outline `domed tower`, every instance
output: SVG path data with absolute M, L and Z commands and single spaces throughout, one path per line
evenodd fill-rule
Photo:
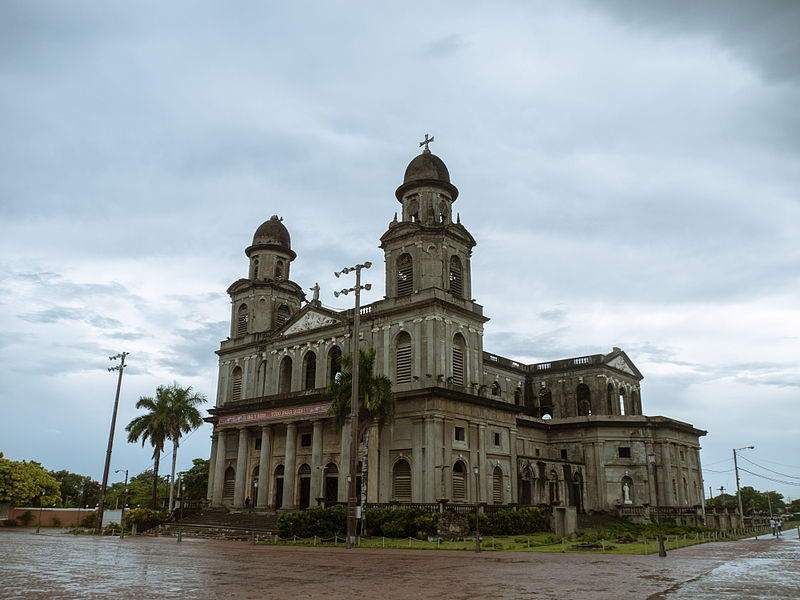
M 281 327 L 290 317 L 298 311 L 305 296 L 300 286 L 290 280 L 290 264 L 297 256 L 292 250 L 289 232 L 278 216 L 274 215 L 256 230 L 252 244 L 244 251 L 250 260 L 249 278 L 239 280 L 229 287 L 228 291 L 232 299 L 231 338 L 243 337 L 249 334 L 263 332 Z
M 386 271 L 386 298 L 400 298 L 413 295 L 423 289 L 434 288 L 445 290 L 455 300 L 471 300 L 470 256 L 475 240 L 453 215 L 453 205 L 458 196 L 458 189 L 451 183 L 447 167 L 439 157 L 431 153 L 425 141 L 425 150 L 408 164 L 402 185 L 396 189 L 396 196 L 402 207 L 401 221 L 395 219 L 381 238 L 381 248 L 385 251 Z

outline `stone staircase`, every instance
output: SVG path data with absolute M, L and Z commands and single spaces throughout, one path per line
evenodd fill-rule
M 277 513 L 273 511 L 229 511 L 225 509 L 213 509 L 209 508 L 186 515 L 173 521 L 163 523 L 152 531 L 152 535 L 177 537 L 179 531 L 183 537 L 203 538 L 234 539 L 249 540 L 254 530 L 257 539 L 273 539 L 277 532 Z

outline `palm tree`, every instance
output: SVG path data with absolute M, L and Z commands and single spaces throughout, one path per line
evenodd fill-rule
M 196 406 L 206 401 L 204 394 L 192 393 L 192 387 L 182 388 L 176 382 L 168 386 L 158 386 L 155 400 L 151 397 L 141 397 L 136 405 L 136 409 L 144 409 L 148 412 L 133 419 L 125 428 L 128 433 L 128 442 L 135 443 L 141 438 L 143 447 L 149 438 L 154 449 L 153 454 L 154 463 L 153 474 L 152 507 L 155 511 L 157 502 L 157 487 L 160 458 L 167 440 L 171 440 L 173 444 L 172 471 L 169 508 L 172 509 L 174 494 L 174 475 L 179 441 L 183 433 L 187 433 L 202 425 L 203 420 Z
M 153 447 L 153 457 L 154 461 L 152 495 L 152 509 L 156 511 L 157 497 L 157 485 L 160 456 L 163 451 L 164 445 L 168 435 L 169 406 L 166 394 L 162 393 L 163 385 L 157 389 L 156 399 L 149 397 L 141 397 L 136 404 L 136 409 L 145 409 L 147 412 L 134 418 L 125 428 L 128 433 L 128 443 L 136 443 L 141 438 L 143 448 L 148 439 Z
M 396 403 L 390 379 L 384 375 L 375 375 L 375 350 L 359 348 L 359 362 L 358 385 L 359 410 L 357 439 L 363 439 L 362 462 L 362 483 L 361 487 L 362 505 L 366 504 L 367 476 L 368 466 L 367 461 L 370 427 L 374 422 L 380 427 L 393 422 L 396 408 Z M 340 430 L 350 417 L 352 390 L 352 355 L 343 355 L 342 360 L 342 372 L 328 387 L 327 393 L 332 402 L 330 410 L 333 415 L 336 428 Z
M 179 441 L 182 434 L 191 432 L 203 424 L 203 419 L 196 406 L 206 402 L 206 396 L 200 393 L 193 393 L 192 386 L 182 388 L 176 382 L 164 389 L 164 393 L 169 397 L 171 410 L 168 431 L 168 437 L 173 443 L 173 448 L 169 506 L 171 512 L 174 505 L 175 470 Z

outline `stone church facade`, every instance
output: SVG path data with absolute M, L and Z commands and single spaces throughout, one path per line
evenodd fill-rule
M 698 439 L 706 432 L 670 418 L 643 415 L 640 372 L 623 350 L 526 365 L 483 350 L 484 310 L 472 297 L 471 258 L 476 241 L 452 210 L 459 194 L 444 163 L 427 148 L 409 164 L 395 195 L 401 207 L 379 242 L 385 254 L 385 299 L 360 307 L 359 344 L 376 350 L 376 371 L 391 378 L 397 402 L 396 421 L 382 428 L 371 425 L 368 449 L 367 503 L 450 504 L 547 505 L 580 512 L 603 511 L 644 519 L 657 503 L 678 520 L 697 523 L 702 517 L 703 491 Z M 353 311 L 334 311 L 320 304 L 317 288 L 311 301 L 291 278 L 291 264 L 296 258 L 287 228 L 275 215 L 259 227 L 245 252 L 250 261 L 248 274 L 228 287 L 232 302 L 231 335 L 220 345 L 217 401 L 207 420 L 214 424 L 208 494 L 212 506 L 240 508 L 251 502 L 259 509 L 289 510 L 346 501 L 350 429 L 335 429 L 324 390 L 338 371 L 342 354 L 350 354 Z

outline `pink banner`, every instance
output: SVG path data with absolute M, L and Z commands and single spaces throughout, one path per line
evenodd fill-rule
M 219 424 L 224 424 L 243 423 L 287 417 L 306 416 L 327 413 L 330 407 L 330 403 L 317 405 L 288 408 L 284 408 L 220 417 Z

